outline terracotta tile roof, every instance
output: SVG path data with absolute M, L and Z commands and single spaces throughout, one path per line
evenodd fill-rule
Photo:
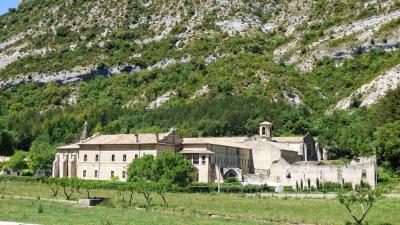
M 285 143 L 294 142 L 304 142 L 304 137 L 302 136 L 294 136 L 292 137 L 272 137 L 271 139 L 272 141 L 281 142 L 287 142 Z
M 80 148 L 78 144 L 69 144 L 71 145 L 61 146 L 56 149 L 62 150 L 75 149 L 79 149 Z
M 214 137 L 188 138 L 184 138 L 183 140 L 183 144 L 207 144 L 220 145 L 233 147 L 250 149 L 250 147 L 246 144 L 244 142 L 248 137 L 242 136 L 244 137 Z
M 293 151 L 298 152 L 299 152 L 299 150 L 298 146 L 290 146 L 289 144 L 274 142 L 269 141 L 268 143 L 277 148 L 281 150 Z
M 214 154 L 213 152 L 208 150 L 204 148 L 187 148 L 183 149 L 180 153 L 185 154 L 200 154 L 198 153 L 207 154 Z
M 155 133 L 149 133 L 145 134 L 137 134 L 139 138 L 136 138 L 136 134 L 128 134 L 106 135 L 100 135 L 92 137 L 87 140 L 86 140 L 81 143 L 77 143 L 80 145 L 92 145 L 113 144 L 156 144 L 156 143 L 167 135 L 167 133 L 162 133 L 158 134 L 158 141 Z
M 227 142 L 242 143 L 249 137 L 242 136 L 244 137 L 208 137 L 190 138 L 183 138 L 183 144 L 207 144 L 211 142 Z

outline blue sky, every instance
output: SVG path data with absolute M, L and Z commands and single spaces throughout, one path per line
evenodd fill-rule
M 0 15 L 1 15 L 7 12 L 9 8 L 16 8 L 18 4 L 19 0 L 0 0 Z

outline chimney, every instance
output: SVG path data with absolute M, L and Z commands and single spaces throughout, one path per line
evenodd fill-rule
M 268 122 L 269 121 L 265 121 L 259 124 L 260 131 L 259 129 L 259 135 L 262 141 L 271 140 L 272 136 L 272 123 Z
M 136 142 L 137 144 L 139 141 L 139 134 L 135 134 Z

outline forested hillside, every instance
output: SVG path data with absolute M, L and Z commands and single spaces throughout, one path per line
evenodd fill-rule
M 84 120 L 89 122 L 90 133 L 128 133 L 158 131 L 166 131 L 174 125 L 183 136 L 210 136 L 251 135 L 257 132 L 258 123 L 264 120 L 272 121 L 275 135 L 303 135 L 310 132 L 317 137 L 321 147 L 326 147 L 337 157 L 350 157 L 378 153 L 380 164 L 399 172 L 400 152 L 400 73 L 400 0 L 366 1 L 362 0 L 332 1 L 217 0 L 173 0 L 169 1 L 153 0 L 24 0 L 19 7 L 0 17 L 0 154 L 11 154 L 16 150 L 53 152 L 55 146 L 76 141 L 80 134 Z

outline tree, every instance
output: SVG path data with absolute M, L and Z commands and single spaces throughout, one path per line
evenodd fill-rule
M 129 165 L 128 172 L 128 182 L 132 183 L 138 192 L 143 194 L 146 200 L 148 205 L 150 205 L 153 198 L 153 193 L 160 195 L 165 205 L 168 205 L 166 198 L 166 193 L 171 190 L 174 185 L 181 186 L 189 185 L 193 178 L 193 168 L 190 162 L 186 160 L 181 154 L 175 154 L 170 151 L 165 151 L 156 158 L 151 155 L 146 155 L 139 159 L 135 160 Z
M 61 27 L 57 27 L 56 30 L 56 35 L 60 37 L 67 37 L 70 32 L 69 28 L 64 26 L 59 26 Z
M 220 93 L 228 94 L 234 90 L 233 86 L 231 82 L 225 79 L 222 79 L 217 82 L 217 91 Z
M 378 159 L 381 162 L 389 162 L 391 167 L 400 170 L 400 120 L 390 123 L 389 123 L 378 129 L 374 136 L 374 147 L 375 147 Z
M 47 178 L 47 176 L 44 180 L 44 182 L 51 190 L 53 194 L 53 197 L 57 197 L 57 196 L 59 192 L 60 187 L 60 183 L 58 179 L 52 178 Z
M 70 200 L 74 192 L 80 188 L 80 180 L 76 178 L 61 178 L 60 180 L 59 178 L 59 183 L 62 188 L 63 188 L 63 192 L 67 200 Z
M 0 155 L 7 156 L 13 155 L 14 153 L 14 141 L 12 136 L 9 132 L 5 130 L 1 130 L 0 133 Z
M 193 167 L 189 161 L 185 159 L 182 154 L 176 154 L 170 151 L 165 151 L 158 156 L 155 160 L 154 169 L 154 177 L 155 177 L 154 181 L 162 181 L 160 180 L 169 181 L 175 185 L 181 186 L 185 186 L 189 184 L 193 179 Z
M 52 163 L 54 159 L 56 151 L 56 149 L 52 145 L 45 141 L 39 140 L 35 140 L 32 144 L 29 154 L 30 161 L 30 165 L 33 170 L 37 172 L 38 170 L 51 171 L 52 167 Z
M 133 195 L 137 188 L 134 182 L 128 182 L 124 185 L 120 185 L 118 189 L 118 195 L 122 197 L 122 201 L 125 202 L 125 197 L 124 199 L 123 193 L 124 191 L 128 191 L 129 193 L 128 206 L 131 207 L 132 205 L 133 199 Z
M 366 217 L 372 207 L 374 203 L 379 197 L 379 193 L 375 191 L 371 191 L 367 189 L 360 189 L 360 190 L 347 193 L 339 192 L 337 196 L 338 201 L 339 200 L 340 204 L 344 205 L 351 216 L 357 224 L 362 224 L 362 222 Z M 360 207 L 359 211 L 358 209 L 357 211 L 356 207 Z
M 133 184 L 136 190 L 140 193 L 142 193 L 145 198 L 148 205 L 149 206 L 150 206 L 152 201 L 153 197 L 152 198 L 156 186 L 154 181 L 148 180 L 141 178 L 135 178 Z
M 170 191 L 173 186 L 170 180 L 166 179 L 167 178 L 162 178 L 154 184 L 154 189 L 155 193 L 156 193 L 161 196 L 161 197 L 163 201 L 165 206 L 169 206 L 168 205 L 166 197 L 167 192 Z
M 7 186 L 7 181 L 0 181 L 0 194 L 3 194 Z
M 28 153 L 21 151 L 17 151 L 11 158 L 8 164 L 9 168 L 13 170 L 14 171 L 23 170 L 28 168 L 27 161 L 26 162 L 27 154 Z
M 144 155 L 144 156 L 136 160 L 135 160 L 129 165 L 127 173 L 128 177 L 128 181 L 135 181 L 140 178 L 140 179 L 145 180 L 152 180 L 154 175 L 154 165 L 155 159 L 153 155 Z
M 83 189 L 86 194 L 87 198 L 90 199 L 91 197 L 90 192 L 95 189 L 99 187 L 99 183 L 97 181 L 85 180 L 76 180 L 75 182 L 75 186 L 80 194 L 82 194 L 81 189 Z

